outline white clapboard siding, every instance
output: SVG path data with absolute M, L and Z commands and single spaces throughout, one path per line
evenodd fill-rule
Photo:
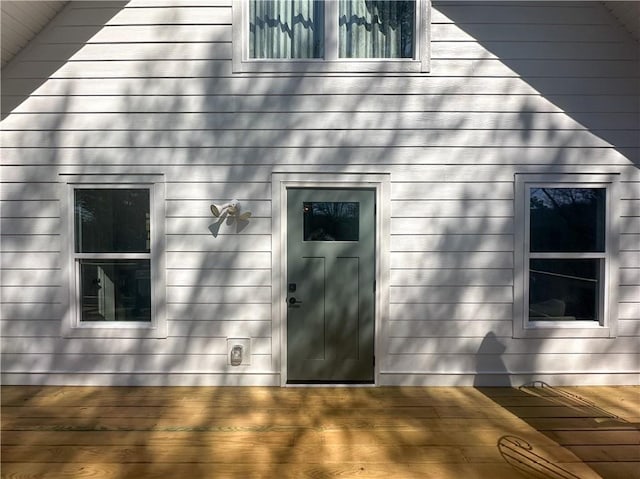
M 0 256 L 0 269 L 59 269 L 61 266 L 60 252 L 49 252 L 33 251 L 26 254 L 19 252 L 3 252 Z
M 126 167 L 135 172 L 142 168 L 161 165 L 170 169 L 178 162 L 184 165 L 213 167 L 223 165 L 229 169 L 230 180 L 243 172 L 249 178 L 259 178 L 259 170 L 241 168 L 241 165 L 255 165 L 259 160 L 261 164 L 285 166 L 292 169 L 300 168 L 302 164 L 312 172 L 326 171 L 327 166 L 342 172 L 357 172 L 370 171 L 372 164 L 387 168 L 393 165 L 398 172 L 398 180 L 415 180 L 416 174 L 409 166 L 439 167 L 425 178 L 448 178 L 452 175 L 451 181 L 485 177 L 481 176 L 472 177 L 478 168 L 480 174 L 487 171 L 483 166 L 494 169 L 497 180 L 506 181 L 513 178 L 513 170 L 495 166 L 517 166 L 520 172 L 539 172 L 541 168 L 551 168 L 560 172 L 566 170 L 574 172 L 586 162 L 598 171 L 619 173 L 624 170 L 628 175 L 637 174 L 637 169 L 629 169 L 629 158 L 614 149 L 588 149 L 570 146 L 560 147 L 548 143 L 543 146 L 456 146 L 450 147 L 436 146 L 410 147 L 394 149 L 386 147 L 339 147 L 313 148 L 309 147 L 255 148 L 240 147 L 234 148 L 232 157 L 227 147 L 218 149 L 213 146 L 181 147 L 174 145 L 170 148 L 158 145 L 127 148 L 73 147 L 60 150 L 51 145 L 42 147 L 6 147 L 2 155 L 14 163 L 23 163 L 31 169 L 35 166 L 50 162 L 77 165 L 90 162 L 99 173 L 108 168 L 114 169 Z M 451 169 L 455 165 L 474 165 L 474 169 L 457 167 L 456 173 L 434 176 L 446 166 Z M 79 166 L 66 166 L 65 171 L 77 171 Z M 40 181 L 42 173 L 32 173 L 35 181 Z M 131 167 L 131 160 L 135 156 L 136 164 Z M 223 179 L 214 176 L 212 180 L 216 182 Z M 558 165 L 559 158 L 563 163 Z
M 393 321 L 440 321 L 463 320 L 491 320 L 507 322 L 510 324 L 513 317 L 513 308 L 511 304 L 503 303 L 487 303 L 402 303 L 390 304 L 390 319 Z
M 121 338 L 116 344 L 108 339 L 88 338 L 80 342 L 67 339 L 42 337 L 42 338 L 19 341 L 13 339 L 0 341 L 3 353 L 12 354 L 35 354 L 39 353 L 56 354 L 62 353 L 69 354 L 98 354 L 103 355 L 112 354 L 116 355 L 131 354 L 170 354 L 175 351 L 186 351 L 190 350 L 204 351 L 208 354 L 227 354 L 227 341 L 225 337 L 194 338 L 176 337 L 169 338 L 165 341 L 145 340 Z M 257 337 L 251 340 L 251 354 L 266 355 L 271 354 L 271 339 L 267 337 L 263 338 Z
M 101 61 L 75 61 L 69 61 L 60 69 L 58 61 L 23 62 L 12 69 L 7 78 L 41 78 L 45 70 L 54 70 L 51 78 L 60 79 L 120 78 L 173 78 L 180 77 L 191 78 L 232 77 L 233 73 L 229 58 L 222 58 L 225 54 L 224 44 L 211 44 L 209 58 L 201 59 L 174 59 L 169 61 L 161 57 L 161 49 L 157 48 L 157 62 L 146 68 L 136 59 L 111 59 L 107 65 Z M 527 60 L 511 61 L 508 66 L 500 60 L 474 59 L 439 59 L 435 58 L 430 61 L 432 77 L 447 77 L 471 74 L 476 77 L 516 78 L 520 75 L 544 75 L 550 78 L 556 77 L 579 76 L 586 78 L 632 76 L 637 74 L 634 62 L 629 60 L 600 60 L 589 63 L 561 60 Z
M 196 269 L 175 269 L 169 270 L 167 277 L 167 284 L 170 286 L 265 286 L 271 286 L 271 279 L 272 273 L 270 269 L 209 269 L 200 268 Z
M 188 355 L 178 354 L 169 355 L 147 354 L 137 354 L 134 361 L 131 354 L 116 355 L 112 354 L 82 354 L 19 355 L 9 354 L 3 355 L 5 373 L 37 373 L 73 371 L 77 373 L 95 374 L 100 373 L 123 374 L 145 373 L 154 374 L 208 373 L 223 372 L 229 373 L 231 367 L 227 365 L 228 360 L 226 354 L 192 354 Z M 272 360 L 270 355 L 251 355 L 251 372 L 271 372 Z
M 509 286 L 513 285 L 513 270 L 509 269 L 392 269 L 390 272 L 390 283 L 392 287 L 395 286 Z M 625 276 L 627 283 L 631 281 L 631 275 Z
M 597 131 L 587 132 L 577 132 L 569 130 L 526 130 L 526 135 L 514 135 L 511 130 L 461 130 L 455 129 L 443 130 L 350 130 L 310 129 L 297 132 L 285 130 L 257 130 L 252 136 L 243 131 L 227 130 L 170 130 L 167 125 L 163 130 L 141 130 L 132 135 L 127 130 L 116 130 L 105 132 L 97 130 L 80 131 L 76 130 L 51 132 L 47 131 L 26 131 L 4 130 L 0 136 L 5 145 L 17 147 L 28 144 L 77 148 L 90 143 L 93 147 L 116 148 L 135 148 L 150 144 L 160 147 L 187 147 L 195 141 L 202 146 L 267 148 L 275 142 L 285 147 L 313 147 L 320 148 L 337 146 L 352 148 L 360 146 L 369 147 L 388 148 L 391 144 L 397 147 L 458 146 L 530 147 L 543 147 L 548 144 L 550 136 L 569 147 L 596 148 L 610 147 L 610 143 L 598 136 Z M 606 134 L 608 138 L 623 147 L 633 147 L 637 145 L 637 130 L 615 130 Z
M 169 323 L 169 337 L 229 337 L 235 338 L 240 337 L 271 337 L 271 321 L 248 320 L 244 321 L 234 320 L 211 320 L 209 321 L 173 321 Z M 30 320 L 21 322 L 5 320 L 0 321 L 0 328 L 4 337 L 59 337 L 61 329 L 59 319 L 51 320 Z
M 401 81 L 393 78 L 360 77 L 352 78 L 341 76 L 332 77 L 330 82 L 313 77 L 306 79 L 303 85 L 293 79 L 266 76 L 257 78 L 219 78 L 214 81 L 195 78 L 156 78 L 152 80 L 144 78 L 70 79 L 50 79 L 33 91 L 37 95 L 63 95 L 71 89 L 78 95 L 118 95 L 122 90 L 131 95 L 191 95 L 210 94 L 233 95 L 297 94 L 352 95 L 356 98 L 365 91 L 370 95 L 378 95 L 393 91 L 400 93 L 421 95 L 426 91 L 446 91 L 453 88 L 457 94 L 529 95 L 534 94 L 571 95 L 634 95 L 637 91 L 637 79 L 625 78 L 609 78 L 606 82 L 595 78 L 573 78 L 541 77 L 535 79 L 535 86 L 526 83 L 515 77 L 499 78 L 469 77 L 462 83 L 454 78 L 440 77 L 407 77 Z M 9 78 L 2 83 L 8 94 L 23 95 L 32 89 L 24 79 Z
M 433 229 L 433 234 L 414 234 L 392 235 L 391 240 L 391 251 L 502 251 L 513 251 L 513 236 L 508 234 L 455 234 L 449 233 L 449 228 L 441 226 Z M 483 226 L 482 231 L 486 231 Z
M 464 303 L 481 303 L 485 302 L 494 303 L 513 303 L 512 286 L 412 286 L 392 287 L 390 288 L 390 303 L 451 303 L 455 302 Z
M 318 119 L 315 113 L 291 113 L 188 113 L 156 113 L 152 115 L 145 113 L 97 113 L 92 115 L 68 113 L 61 120 L 58 115 L 23 114 L 11 116 L 3 122 L 3 129 L 8 130 L 120 130 L 123 124 L 134 130 L 163 130 L 173 125 L 174 129 L 191 130 L 197 129 L 218 130 L 260 130 L 264 129 L 295 130 L 337 129 L 342 130 L 387 130 L 391 121 L 397 130 L 426 129 L 444 130 L 458 128 L 474 130 L 517 130 L 530 127 L 532 123 L 539 122 L 538 130 L 570 130 L 583 131 L 584 127 L 569 116 L 562 113 L 467 112 L 462 120 L 459 112 L 388 112 L 382 115 L 378 112 L 331 112 Z M 623 128 L 636 120 L 635 113 L 595 113 L 591 115 L 593 129 L 614 128 Z
M 624 267 L 620 269 L 620 285 L 640 285 L 640 269 Z
M 59 233 L 61 229 L 60 218 L 2 218 L 0 221 L 0 229 L 4 234 L 15 235 L 43 235 L 55 233 Z
M 167 218 L 166 225 L 167 234 L 172 235 L 203 235 L 210 234 L 211 239 L 210 243 L 213 249 L 219 249 L 220 251 L 231 250 L 236 251 L 233 239 L 221 237 L 213 238 L 213 233 L 210 233 L 213 228 L 212 224 L 219 224 L 219 233 L 231 235 L 253 235 L 247 242 L 252 242 L 258 251 L 267 246 L 268 241 L 261 240 L 261 235 L 269 235 L 271 232 L 271 218 L 250 218 L 248 222 L 240 222 L 234 221 L 228 225 L 225 218 L 221 221 L 217 218 L 211 216 L 203 218 Z M 254 237 L 258 235 L 257 239 Z
M 431 181 L 414 181 L 410 183 L 392 183 L 391 188 L 393 199 L 412 200 L 417 200 L 432 199 L 436 200 L 451 199 L 463 200 L 506 199 L 513 200 L 513 183 L 506 181 L 486 181 L 471 181 L 463 182 L 447 181 L 443 182 Z
M 270 287 L 225 286 L 194 286 L 188 287 L 172 286 L 167 288 L 167 303 L 203 303 L 207 304 L 224 303 L 240 304 L 259 303 L 270 303 L 271 299 L 271 292 Z
M 228 201 L 229 198 L 217 198 L 208 200 L 171 200 L 166 202 L 166 217 L 199 217 L 211 215 L 210 208 L 211 204 L 221 205 Z M 241 208 L 243 212 L 250 212 L 253 218 L 263 218 L 271 216 L 271 202 L 267 200 L 259 201 L 241 201 Z
M 632 216 L 634 217 L 628 216 L 630 217 L 624 217 L 620 218 L 620 232 L 623 234 L 640 234 L 640 216 Z
M 253 234 L 250 224 L 246 228 L 250 234 L 236 234 L 237 228 L 234 226 L 221 225 L 220 232 L 224 230 L 227 234 L 219 234 L 216 238 L 212 234 L 184 235 L 168 235 L 166 239 L 166 251 L 181 252 L 194 251 L 198 252 L 233 251 L 240 253 L 244 251 L 271 251 L 271 236 L 267 234 Z M 206 221 L 213 222 L 213 219 L 207 217 Z
M 53 303 L 60 302 L 61 298 L 62 290 L 61 286 L 6 286 L 4 285 L 0 287 L 0 296 L 4 303 Z
M 31 62 L 44 61 L 72 61 L 76 62 L 91 61 L 121 61 L 132 60 L 149 61 L 156 60 L 160 61 L 179 60 L 230 60 L 232 56 L 231 43 L 223 43 L 201 42 L 194 43 L 188 42 L 172 42 L 170 43 L 124 43 L 116 45 L 110 44 L 85 44 L 79 49 L 74 44 L 41 44 L 37 50 L 30 53 L 29 58 Z M 625 60 L 617 53 L 611 47 L 611 53 L 616 54 L 615 59 Z M 98 109 L 93 111 L 103 111 Z
M 636 285 L 620 285 L 619 288 L 619 301 L 622 302 L 631 303 L 635 304 L 640 303 L 640 286 Z
M 567 341 L 560 339 L 532 339 L 526 342 L 515 340 L 509 337 L 500 337 L 499 340 L 505 348 L 505 354 L 582 354 L 586 353 L 601 354 L 606 354 L 612 351 L 611 341 L 607 339 L 588 338 L 581 341 Z M 435 354 L 455 351 L 461 354 L 475 354 L 480 348 L 484 337 L 480 336 L 476 338 L 468 337 L 461 339 L 457 337 L 441 337 L 434 341 L 426 337 L 394 337 L 390 338 L 388 350 L 390 354 Z M 638 354 L 639 348 L 638 343 L 629 337 L 616 341 L 615 353 Z
M 91 25 L 91 19 L 101 14 L 108 14 L 112 15 L 108 22 L 110 26 L 120 25 L 120 26 L 153 24 L 158 25 L 182 25 L 231 24 L 231 8 L 227 6 L 214 6 L 204 5 L 196 7 L 192 6 L 186 6 L 178 10 L 178 14 L 171 4 L 167 3 L 165 7 L 148 7 L 141 11 L 135 8 L 127 8 L 121 9 L 117 7 L 111 8 L 75 8 L 58 23 L 62 26 L 82 26 Z M 102 26 L 98 22 L 97 26 Z M 133 7 L 137 5 L 129 5 Z
M 227 304 L 221 303 L 213 304 L 177 303 L 167 305 L 168 318 L 173 321 L 201 321 L 207 323 L 211 321 L 271 321 L 271 304 L 260 304 L 256 303 L 238 304 Z
M 61 248 L 60 234 L 41 234 L 37 235 L 33 234 L 4 234 L 0 236 L 0 251 L 5 252 L 59 252 Z
M 511 96 L 495 94 L 474 95 L 470 94 L 441 95 L 433 92 L 413 95 L 357 96 L 354 100 L 337 95 L 301 94 L 288 94 L 260 96 L 226 95 L 222 96 L 211 94 L 194 96 L 178 93 L 174 96 L 136 95 L 106 95 L 97 97 L 89 95 L 60 96 L 34 96 L 14 109 L 13 114 L 108 113 L 154 113 L 158 112 L 187 113 L 234 113 L 267 112 L 272 113 L 316 111 L 322 109 L 332 112 L 489 112 L 522 112 L 524 104 L 528 113 L 590 113 L 602 113 L 614 117 L 620 114 L 633 114 L 638 110 L 634 105 L 635 95 L 617 95 L 613 97 L 597 95 L 573 95 L 564 109 L 554 103 L 565 99 L 561 97 L 545 96 L 538 94 Z M 129 47 L 118 51 L 130 51 Z
M 240 268 L 271 268 L 271 254 L 268 252 L 244 252 L 241 254 L 234 252 L 218 252 L 214 253 L 208 252 L 167 252 L 167 268 L 173 269 L 178 268 L 219 268 L 223 269 Z
M 27 176 L 22 182 L 4 183 L 0 183 L 0 197 L 2 200 L 21 201 L 59 201 L 59 187 L 56 183 L 48 182 L 30 181 Z M 4 214 L 9 210 L 9 205 L 3 211 L 3 218 L 5 218 Z M 6 218 L 11 218 L 16 217 L 12 212 Z M 12 208 L 16 203 L 11 203 Z M 36 215 L 40 217 L 45 215 Z M 20 218 L 23 216 L 16 216 Z
M 35 200 L 7 200 L 5 201 L 0 201 L 0 213 L 3 218 L 28 218 L 51 217 L 59 217 L 60 214 L 59 201 Z M 7 169 L 3 170 L 3 178 L 6 178 Z
M 271 185 L 266 178 L 261 178 L 261 181 L 251 181 L 250 177 L 244 181 L 190 182 L 191 181 L 174 182 L 168 183 L 166 189 L 167 199 L 211 199 L 212 202 L 214 198 L 235 198 L 241 201 L 245 198 L 271 200 Z M 251 176 L 250 170 L 247 174 Z
M 0 272 L 0 281 L 3 286 L 15 286 L 19 287 L 32 286 L 62 286 L 63 280 L 60 269 L 46 269 L 38 268 L 25 270 L 19 269 L 5 269 Z
M 510 320 L 497 321 L 493 320 L 483 320 L 475 319 L 473 320 L 423 321 L 391 321 L 388 327 L 388 333 L 391 338 L 422 338 L 426 341 L 432 341 L 436 338 L 453 337 L 460 339 L 462 344 L 464 338 L 473 337 L 483 337 L 489 331 L 499 337 L 512 335 L 512 324 Z M 459 349 L 459 345 L 458 347 L 450 351 L 455 351 Z
M 232 0 L 133 0 L 126 3 L 72 2 L 28 50 L 3 69 L 3 119 L 1 127 L 0 222 L 3 375 L 16 381 L 47 376 L 51 379 L 106 377 L 113 384 L 126 384 L 145 374 L 172 378 L 221 376 L 228 385 L 244 374 L 249 381 L 278 383 L 281 332 L 272 312 L 274 257 L 272 195 L 272 172 L 389 174 L 390 219 L 388 307 L 389 317 L 380 330 L 379 372 L 403 378 L 398 383 L 411 384 L 413 374 L 455 378 L 481 373 L 542 375 L 585 384 L 616 374 L 636 373 L 640 322 L 640 208 L 639 79 L 637 47 L 599 2 L 432 2 L 429 74 L 240 75 L 232 73 Z M 614 212 L 621 228 L 617 339 L 513 339 L 514 291 L 515 177 L 517 173 L 618 173 L 621 200 Z M 167 339 L 63 338 L 60 321 L 68 310 L 61 252 L 69 245 L 59 201 L 66 191 L 62 174 L 162 174 L 164 183 Z M 226 366 L 228 337 L 252 338 L 252 365 L 239 372 Z M 218 222 L 209 209 L 235 198 L 253 215 L 246 224 Z
M 514 213 L 513 201 L 509 200 L 481 200 L 396 200 L 391 203 L 391 215 L 395 218 L 456 217 L 472 217 L 476 216 L 481 217 L 491 216 L 496 217 L 512 217 Z
M 554 373 L 558 374 L 567 373 L 597 373 L 606 374 L 613 370 L 620 373 L 637 373 L 637 358 L 634 354 L 622 353 L 606 353 L 607 363 L 603 363 L 602 359 L 599 355 L 586 352 L 582 354 L 571 353 L 565 354 L 489 354 L 481 355 L 477 353 L 471 354 L 422 354 L 390 355 L 384 367 L 384 372 L 409 373 L 457 374 L 485 372 L 508 374 L 527 373 L 531 374 Z
M 493 59 L 508 58 L 518 58 L 556 60 L 598 60 L 602 61 L 619 60 L 634 60 L 637 54 L 633 45 L 628 42 L 599 42 L 595 41 L 555 42 L 538 42 L 534 43 L 522 42 L 507 42 L 485 41 L 481 43 L 473 42 L 448 42 L 436 40 L 431 42 L 432 55 L 437 58 L 466 58 L 470 59 L 481 58 Z M 493 53 L 497 51 L 501 53 Z
M 500 22 L 511 24 L 526 24 L 531 23 L 542 24 L 569 24 L 580 25 L 607 24 L 607 20 L 597 9 L 585 8 L 583 4 L 578 4 L 574 6 L 569 6 L 565 3 L 559 2 L 550 5 L 550 9 L 541 9 L 534 5 L 523 3 L 514 5 L 506 2 L 501 4 L 499 15 Z M 431 19 L 432 23 L 489 24 L 495 23 L 497 19 L 495 10 L 483 8 L 484 7 L 473 2 L 454 2 L 434 0 Z
M 636 339 L 640 334 L 640 322 L 637 318 L 640 314 L 637 310 L 639 309 L 637 303 L 632 305 L 636 310 L 635 314 L 636 318 L 635 320 L 620 320 L 618 327 L 618 337 L 631 337 Z M 624 303 L 620 305 L 621 307 Z
M 20 303 L 0 303 L 0 318 L 6 321 L 2 326 L 12 326 L 20 335 L 21 327 L 25 325 L 21 321 L 45 321 L 50 320 L 57 325 L 56 335 L 59 335 L 60 329 L 60 319 L 64 313 L 65 309 L 61 303 L 34 303 L 22 302 Z
M 391 268 L 452 268 L 456 269 L 477 268 L 513 268 L 513 252 L 425 252 L 421 253 L 413 252 L 391 252 L 390 256 L 391 262 Z
M 626 320 L 623 322 L 635 323 L 639 332 L 640 332 L 640 305 L 636 303 L 620 303 L 618 307 L 618 315 L 621 320 Z
M 462 220 L 458 218 L 393 218 L 391 222 L 391 230 L 392 234 L 402 233 L 407 235 L 436 233 L 456 235 L 457 234 L 476 234 L 483 233 L 501 235 L 509 235 L 513 233 L 513 218 L 507 217 L 498 218 L 488 217 L 482 218 L 465 218 Z

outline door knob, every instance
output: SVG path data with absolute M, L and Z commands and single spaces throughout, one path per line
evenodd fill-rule
M 297 299 L 294 297 L 290 297 L 288 301 L 290 305 L 293 305 L 297 303 Z

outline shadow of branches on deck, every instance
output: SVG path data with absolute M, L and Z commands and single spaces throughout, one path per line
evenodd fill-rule
M 624 477 L 633 478 L 640 477 L 640 429 L 637 420 L 637 411 L 640 404 L 640 395 L 636 388 L 567 388 L 553 387 L 541 381 L 536 381 L 517 388 L 478 388 L 484 395 L 550 440 L 549 444 L 561 447 L 550 450 L 542 441 L 538 446 L 538 450 L 523 438 L 512 436 L 504 436 L 497 442 L 497 447 L 507 463 L 536 477 L 571 478 L 599 477 L 612 479 Z M 631 422 L 577 393 L 582 391 L 586 394 L 595 394 L 599 401 L 607 400 L 609 405 L 633 417 Z

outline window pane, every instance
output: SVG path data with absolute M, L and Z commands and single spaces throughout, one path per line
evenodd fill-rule
M 263 58 L 268 59 L 323 58 L 324 54 L 323 42 L 324 34 L 324 2 L 316 0 L 250 0 L 249 5 L 249 20 L 250 24 L 249 47 L 249 57 L 258 59 Z
M 529 320 L 545 320 L 598 320 L 599 304 L 598 300 L 600 288 L 602 259 L 531 259 L 530 263 L 529 282 Z
M 150 264 L 148 260 L 80 260 L 81 308 L 81 321 L 151 321 L 151 307 Z
M 604 188 L 531 188 L 530 193 L 530 247 L 532 252 L 604 252 L 605 246 L 605 212 L 606 192 Z
M 359 203 L 355 202 L 305 202 L 303 207 L 304 219 L 304 241 L 358 241 L 359 237 Z
M 75 248 L 78 253 L 98 252 L 103 253 L 113 253 L 150 252 L 150 224 L 149 189 L 76 189 L 75 194 Z
M 415 1 L 402 1 L 398 0 L 382 1 L 356 0 L 339 0 L 339 58 L 413 58 L 415 45 Z

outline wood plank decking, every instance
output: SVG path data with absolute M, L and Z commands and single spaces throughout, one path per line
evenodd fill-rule
M 8 386 L 2 387 L 2 478 L 290 478 L 489 478 L 493 479 L 529 477 L 559 479 L 640 478 L 640 387 L 598 387 L 554 388 L 538 384 L 520 388 L 251 388 L 229 387 L 212 388 L 162 387 L 40 387 Z

